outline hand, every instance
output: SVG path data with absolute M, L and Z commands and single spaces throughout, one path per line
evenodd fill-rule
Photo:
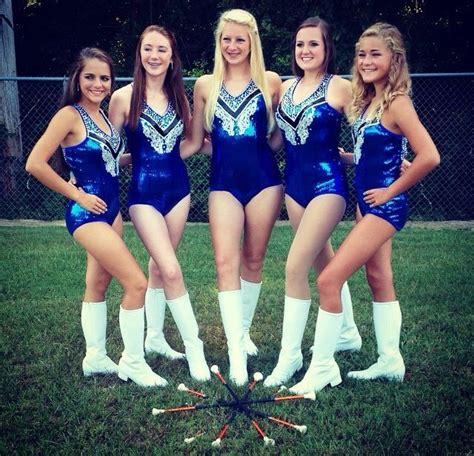
M 411 167 L 412 163 L 409 161 L 405 159 L 404 158 L 400 167 L 401 175 L 404 175 L 407 170 Z
M 93 213 L 98 215 L 103 214 L 107 211 L 107 205 L 102 199 L 95 195 L 84 192 L 82 189 L 78 189 L 80 193 L 76 201 L 81 207 Z
M 70 171 L 69 179 L 68 183 L 73 186 L 75 187 L 77 183 L 77 181 L 74 174 L 71 172 Z
M 349 153 L 345 151 L 342 147 L 338 147 L 339 154 L 342 162 L 346 165 L 352 165 L 354 164 L 354 160 L 353 153 Z
M 383 204 L 390 200 L 392 197 L 388 188 L 374 188 L 376 189 L 371 189 L 364 192 L 364 201 L 371 207 L 375 207 Z

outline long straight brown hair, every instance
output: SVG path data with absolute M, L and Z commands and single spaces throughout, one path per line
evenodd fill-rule
M 168 67 L 164 83 L 164 89 L 169 101 L 184 124 L 185 133 L 189 131 L 190 123 L 190 110 L 184 87 L 182 75 L 182 66 L 178 51 L 176 40 L 172 32 L 161 26 L 154 25 L 150 25 L 142 32 L 136 48 L 131 102 L 128 123 L 132 130 L 136 129 L 138 124 L 138 120 L 143 109 L 143 103 L 146 98 L 146 73 L 141 62 L 141 56 L 140 52 L 142 43 L 145 36 L 149 33 L 156 32 L 167 38 L 170 43 L 172 54 L 172 60 L 173 64 Z

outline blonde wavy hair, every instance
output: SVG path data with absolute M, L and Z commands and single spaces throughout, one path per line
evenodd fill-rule
M 355 55 L 352 70 L 352 86 L 353 96 L 348 117 L 350 122 L 354 121 L 371 101 L 375 94 L 375 89 L 373 84 L 368 84 L 364 83 L 358 69 L 358 56 L 361 40 L 368 37 L 376 37 L 381 39 L 392 54 L 390 69 L 380 102 L 367 114 L 370 118 L 374 118 L 378 112 L 382 112 L 389 107 L 392 101 L 399 95 L 410 95 L 411 91 L 411 83 L 406 56 L 406 51 L 403 38 L 400 32 L 395 26 L 385 23 L 380 22 L 371 26 L 363 32 L 355 46 Z
M 260 90 L 263 96 L 266 105 L 268 124 L 268 132 L 272 131 L 274 124 L 271 98 L 268 88 L 265 73 L 265 66 L 261 42 L 256 21 L 253 15 L 244 10 L 238 9 L 233 9 L 223 13 L 219 19 L 215 33 L 215 50 L 214 67 L 212 75 L 213 81 L 212 87 L 205 107 L 204 116 L 204 127 L 206 131 L 210 132 L 212 128 L 217 102 L 221 87 L 223 83 L 226 67 L 226 63 L 222 55 L 221 44 L 221 39 L 224 28 L 226 24 L 231 23 L 247 27 L 250 43 L 250 66 L 251 78 Z

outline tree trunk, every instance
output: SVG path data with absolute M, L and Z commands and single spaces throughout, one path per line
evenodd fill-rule
M 22 153 L 22 146 L 20 122 L 20 116 L 17 81 L 0 81 L 0 148 L 1 152 L 0 163 L 0 191 L 4 199 L 5 198 L 11 197 L 16 188 L 16 178 L 18 169 L 21 163 Z M 0 76 L 5 77 L 16 77 L 16 64 L 15 53 L 12 6 L 11 0 L 0 0 L 0 55 L 6 56 L 0 59 Z

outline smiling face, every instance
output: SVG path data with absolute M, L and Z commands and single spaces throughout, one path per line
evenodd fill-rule
M 140 49 L 140 56 L 142 64 L 147 76 L 155 77 L 165 75 L 172 60 L 172 50 L 170 42 L 163 34 L 153 31 L 146 34 L 143 38 Z
M 325 51 L 323 36 L 320 27 L 306 27 L 299 30 L 296 36 L 295 45 L 295 60 L 299 68 L 306 72 L 317 72 L 324 71 Z
M 374 36 L 368 36 L 370 37 L 365 37 L 360 40 L 359 47 L 357 54 L 357 69 L 364 83 L 378 85 L 385 85 L 390 71 L 392 60 L 392 53 L 381 38 Z
M 248 27 L 234 23 L 228 21 L 223 28 L 220 40 L 221 52 L 226 63 L 232 65 L 237 65 L 249 61 L 250 51 L 250 40 Z
M 79 102 L 87 102 L 95 104 L 99 104 L 110 94 L 112 82 L 111 71 L 109 65 L 104 61 L 94 58 L 86 60 L 83 68 L 79 76 L 79 85 L 81 94 Z

